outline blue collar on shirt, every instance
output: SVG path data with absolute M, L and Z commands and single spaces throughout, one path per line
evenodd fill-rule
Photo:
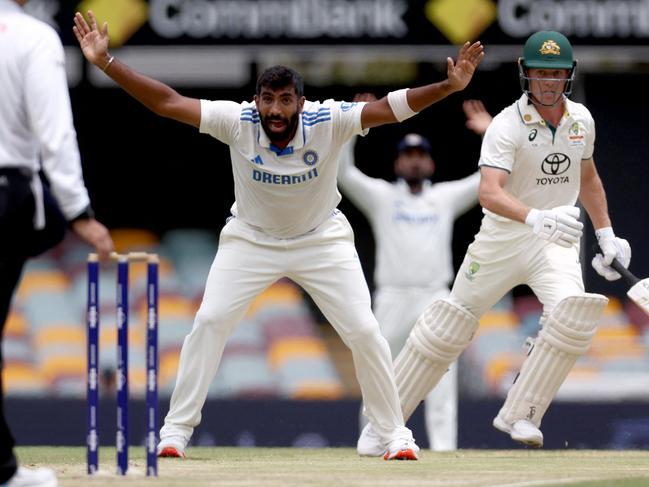
M 288 146 L 283 149 L 281 149 L 273 144 L 271 143 L 268 148 L 278 156 L 290 155 L 293 154 L 294 150 L 293 146 Z

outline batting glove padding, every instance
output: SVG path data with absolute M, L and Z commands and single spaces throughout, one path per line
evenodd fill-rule
M 579 242 L 580 237 L 582 236 L 583 224 L 579 221 L 580 209 L 573 206 L 560 206 L 547 210 L 531 209 L 526 218 L 525 223 L 533 228 L 533 232 L 541 238 L 555 243 L 564 247 L 570 247 Z
M 627 240 L 616 237 L 611 227 L 605 227 L 595 231 L 601 253 L 597 253 L 592 260 L 592 265 L 596 272 L 607 280 L 612 281 L 619 279 L 621 275 L 610 267 L 610 265 L 614 258 L 626 268 L 628 268 L 631 258 L 631 249 Z

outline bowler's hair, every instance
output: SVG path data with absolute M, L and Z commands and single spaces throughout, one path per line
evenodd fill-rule
M 258 78 L 256 86 L 256 94 L 260 96 L 262 88 L 268 88 L 274 91 L 275 90 L 289 86 L 293 86 L 298 97 L 302 97 L 304 93 L 304 83 L 302 77 L 294 70 L 285 66 L 280 65 L 276 65 L 265 70 Z

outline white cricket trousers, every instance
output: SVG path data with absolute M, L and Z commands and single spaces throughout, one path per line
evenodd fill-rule
M 209 386 L 215 375 L 228 337 L 243 318 L 252 300 L 281 277 L 289 277 L 307 292 L 352 352 L 356 374 L 368 412 L 368 416 L 378 434 L 387 439 L 411 437 L 410 431 L 405 427 L 398 397 L 389 347 L 371 310 L 369 292 L 353 242 L 353 232 L 345 216 L 336 209 L 330 218 L 312 231 L 300 237 L 289 239 L 278 239 L 259 231 L 236 218 L 230 219 L 221 232 L 219 247 L 208 276 L 202 303 L 196 315 L 192 330 L 185 339 L 182 347 L 178 372 L 169 410 L 160 433 L 161 439 L 177 435 L 188 443 L 194 428 L 201 421 L 201 409 L 206 399 Z
M 562 299 L 584 292 L 578 246 L 566 248 L 538 237 L 528 225 L 512 221 L 504 222 L 494 220 L 491 216 L 484 216 L 481 228 L 474 241 L 468 248 L 463 262 L 458 272 L 449 298 L 470 312 L 478 319 L 516 285 L 527 284 L 543 305 L 543 317 L 550 313 Z
M 384 286 L 377 289 L 374 295 L 374 312 L 383 334 L 388 342 L 393 358 L 397 356 L 405 344 L 409 334 L 417 319 L 433 301 L 447 297 L 449 293 L 448 288 L 425 288 L 415 287 L 409 288 Z M 424 405 L 424 411 L 426 427 L 430 448 L 435 451 L 449 451 L 457 449 L 457 434 L 458 380 L 457 365 L 455 361 L 449 366 L 449 370 L 435 387 L 426 397 Z

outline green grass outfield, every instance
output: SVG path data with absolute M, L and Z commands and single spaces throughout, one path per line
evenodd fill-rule
M 130 448 L 129 476 L 123 477 L 115 476 L 115 448 L 101 448 L 100 472 L 91 478 L 86 475 L 85 449 L 80 447 L 18 447 L 17 452 L 21 463 L 26 466 L 49 466 L 57 472 L 60 486 L 114 487 L 118 485 L 169 487 L 196 487 L 219 486 L 252 487 L 323 486 L 398 487 L 443 486 L 460 487 L 481 486 L 532 487 L 555 486 L 596 487 L 649 487 L 649 451 L 559 450 L 463 450 L 445 453 L 422 452 L 418 462 L 387 462 L 379 458 L 359 458 L 352 448 L 305 449 L 293 448 L 189 448 L 187 459 L 159 459 L 159 478 L 144 478 L 145 461 L 143 448 Z

